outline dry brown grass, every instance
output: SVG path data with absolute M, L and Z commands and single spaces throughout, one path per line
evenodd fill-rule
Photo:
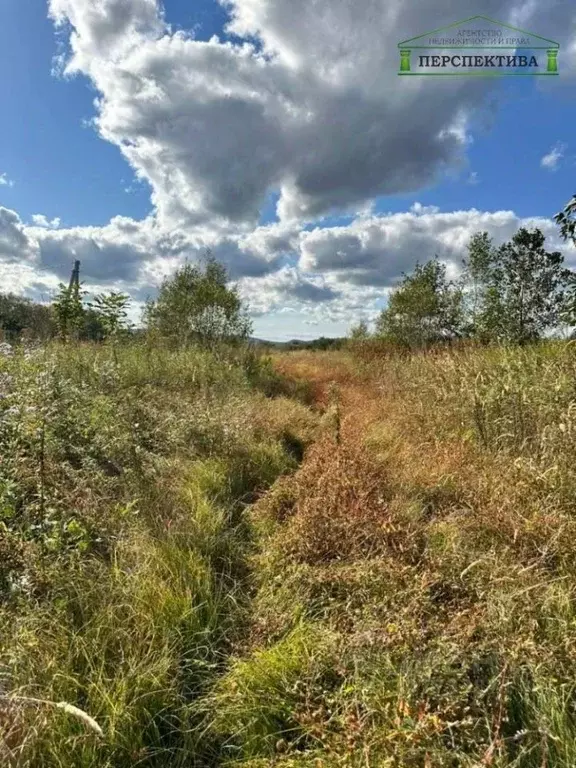
M 331 440 L 325 440 L 309 451 L 302 469 L 293 479 L 296 493 L 293 513 L 283 530 L 282 547 L 296 562 L 317 563 L 366 556 L 393 546 L 394 531 L 391 525 L 387 509 L 388 494 L 385 479 L 381 472 L 364 453 L 347 447 L 336 447 Z
M 543 427 L 548 438 L 542 458 L 526 456 L 525 443 L 503 450 L 475 438 L 466 418 L 474 425 L 474 394 L 460 373 L 473 380 L 474 366 L 490 368 L 478 352 L 452 351 L 366 364 L 339 352 L 285 354 L 278 363 L 285 374 L 310 380 L 318 403 L 329 415 L 337 404 L 340 425 L 336 436 L 331 418 L 325 419 L 326 436 L 308 451 L 300 471 L 280 483 L 256 506 L 255 519 L 266 522 L 262 550 L 256 561 L 258 592 L 254 602 L 254 648 L 269 648 L 271 655 L 295 627 L 311 623 L 335 639 L 335 661 L 327 661 L 327 670 L 343 678 L 336 692 L 327 689 L 316 710 L 324 713 L 312 732 L 306 723 L 297 725 L 297 752 L 277 757 L 280 765 L 306 765 L 308 757 L 326 765 L 403 766 L 516 766 L 520 768 L 570 768 L 576 764 L 576 727 L 573 680 L 576 675 L 576 522 L 567 492 L 570 477 L 560 441 L 556 460 L 550 463 L 550 416 Z M 506 414 L 508 388 L 496 403 L 497 381 L 483 401 L 509 427 L 527 430 L 527 413 L 536 424 L 553 399 L 546 392 L 526 393 L 520 416 Z M 538 382 L 538 363 L 520 356 L 512 360 L 511 386 L 533 369 Z M 253 674 L 261 674 L 264 663 L 252 658 Z M 565 372 L 572 362 L 560 360 Z M 514 445 L 513 431 L 505 444 Z

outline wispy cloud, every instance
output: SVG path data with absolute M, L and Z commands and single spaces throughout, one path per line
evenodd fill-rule
M 14 186 L 14 182 L 10 179 L 8 177 L 6 173 L 2 173 L 1 175 L 0 173 L 0 186 L 5 186 L 12 187 Z
M 466 181 L 468 185 L 476 185 L 478 184 L 480 180 L 478 174 L 479 173 L 475 171 L 471 171 Z
M 549 152 L 542 157 L 540 163 L 541 167 L 551 171 L 555 171 L 559 168 L 561 160 L 563 159 L 566 148 L 566 144 L 562 142 L 557 142 L 551 149 Z

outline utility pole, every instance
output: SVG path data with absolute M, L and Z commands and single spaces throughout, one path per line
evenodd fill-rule
M 60 302 L 61 311 L 60 324 L 60 334 L 63 340 L 67 340 L 71 331 L 76 327 L 76 323 L 78 319 L 76 316 L 77 304 L 80 300 L 80 283 L 79 279 L 80 269 L 80 260 L 75 260 L 71 275 L 68 289 L 65 295 L 61 297 Z
M 68 292 L 71 296 L 74 287 L 79 288 L 79 280 L 80 266 L 81 262 L 77 259 L 74 263 L 74 265 L 71 276 Z

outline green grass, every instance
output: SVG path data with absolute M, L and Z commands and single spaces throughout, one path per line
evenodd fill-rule
M 111 349 L 86 346 L 56 346 L 0 359 L 1 395 L 0 533 L 2 604 L 0 608 L 0 682 L 5 693 L 76 705 L 98 721 L 104 732 L 102 740 L 71 715 L 50 708 L 9 704 L 0 715 L 4 755 L 23 765 L 62 766 L 185 766 L 217 763 L 221 749 L 218 736 L 208 729 L 212 716 L 209 693 L 226 665 L 231 646 L 242 636 L 247 611 L 246 558 L 253 545 L 243 510 L 280 475 L 293 470 L 297 464 L 286 443 L 304 445 L 314 432 L 314 417 L 294 400 L 269 399 L 272 378 L 279 396 L 283 380 L 252 356 L 167 351 L 142 347 Z
M 51 707 L 0 706 L 5 753 L 19 765 L 42 766 L 315 766 L 422 768 L 572 768 L 576 762 L 576 466 L 573 447 L 576 428 L 576 347 L 568 343 L 548 343 L 522 349 L 465 349 L 362 361 L 345 352 L 286 354 L 271 365 L 245 353 L 170 352 L 150 347 L 53 347 L 0 360 L 0 586 L 0 685 L 5 693 L 71 703 L 95 718 L 105 732 L 102 739 L 76 717 Z

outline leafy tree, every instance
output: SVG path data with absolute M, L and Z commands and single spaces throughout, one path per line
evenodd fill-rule
M 78 338 L 83 341 L 90 341 L 99 342 L 103 341 L 106 336 L 106 334 L 100 314 L 90 306 L 85 308 L 83 317 L 78 332 Z
M 116 340 L 129 329 L 128 314 L 128 309 L 130 301 L 130 297 L 125 294 L 117 292 L 112 292 L 108 294 L 98 294 L 89 306 L 95 311 L 101 324 L 104 338 L 108 338 Z
M 16 341 L 24 334 L 34 338 L 46 339 L 52 335 L 54 328 L 52 313 L 50 307 L 31 301 L 33 300 L 10 294 L 0 294 L 0 328 L 9 341 Z
M 492 241 L 487 232 L 478 232 L 473 235 L 468 245 L 468 258 L 463 261 L 465 269 L 463 282 L 466 288 L 463 293 L 463 302 L 466 319 L 466 330 L 468 334 L 482 337 L 484 330 L 485 314 L 487 299 L 487 283 L 486 279 L 494 260 L 494 249 Z
M 413 273 L 409 275 L 404 275 L 400 284 L 391 294 L 387 308 L 382 311 L 376 323 L 376 336 L 402 346 L 414 348 L 428 345 L 460 335 L 462 323 L 462 292 L 446 277 L 446 267 L 435 258 L 422 265 L 417 264 Z
M 545 251 L 545 237 L 538 228 L 530 231 L 522 227 L 508 242 L 495 249 L 486 233 L 479 233 L 472 238 L 469 247 L 469 260 L 465 262 L 470 283 L 467 295 L 473 305 L 471 326 L 474 334 L 483 341 L 499 341 L 508 343 L 523 344 L 539 339 L 547 331 L 557 326 L 562 318 L 566 301 L 566 288 L 569 282 L 569 272 L 564 268 L 562 253 Z
M 368 323 L 364 320 L 360 320 L 357 324 L 351 327 L 349 335 L 349 338 L 352 343 L 359 343 L 367 340 L 370 337 Z
M 564 240 L 571 240 L 576 247 L 576 194 L 567 204 L 562 212 L 558 213 L 555 217 L 555 220 L 560 226 L 561 235 Z M 570 272 L 569 289 L 567 293 L 562 319 L 568 326 L 576 326 L 576 274 Z
M 222 341 L 231 342 L 248 338 L 251 331 L 251 324 L 235 288 L 228 287 L 226 269 L 209 254 L 202 265 L 194 265 L 187 263 L 162 283 L 157 300 L 148 303 L 145 313 L 145 321 L 149 329 L 181 346 L 197 343 L 211 348 Z
M 82 326 L 85 319 L 85 309 L 83 305 L 83 297 L 85 293 L 78 284 L 73 284 L 70 288 L 61 283 L 59 286 L 58 294 L 53 302 L 53 307 L 58 334 L 63 341 L 67 341 L 72 337 L 79 337 Z
M 572 240 L 576 246 L 576 195 L 574 195 L 570 201 L 566 204 L 565 208 L 554 217 L 555 221 L 560 225 L 561 235 L 566 240 Z

